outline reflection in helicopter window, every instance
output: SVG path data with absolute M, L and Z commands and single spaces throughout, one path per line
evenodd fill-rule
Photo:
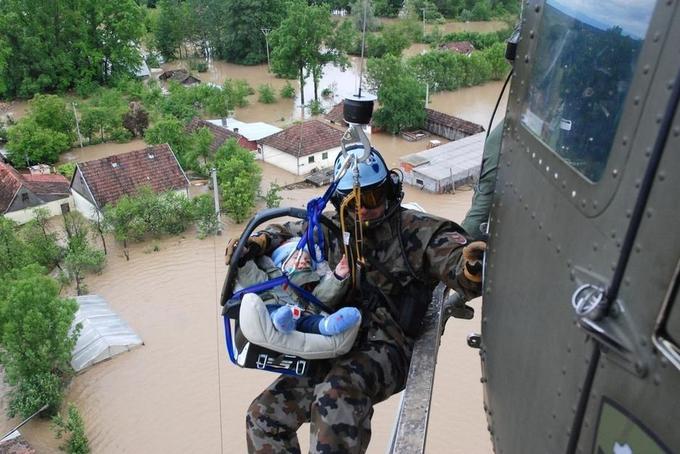
M 545 6 L 526 104 L 522 116 L 522 123 L 568 163 L 591 181 L 599 181 L 603 173 L 622 111 L 625 98 L 634 74 L 635 64 L 641 48 L 654 5 L 652 0 L 641 1 L 632 6 L 624 0 L 613 0 L 598 2 L 549 0 Z

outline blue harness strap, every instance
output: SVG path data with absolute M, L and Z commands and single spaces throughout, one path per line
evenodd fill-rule
M 283 275 L 269 280 L 265 282 L 259 283 L 242 289 L 234 293 L 230 300 L 239 299 L 246 293 L 260 293 L 273 288 L 287 284 L 293 289 L 305 300 L 310 302 L 324 311 L 330 314 L 332 311 L 311 293 L 296 285 L 290 281 L 288 275 L 284 273 Z
M 307 205 L 307 218 L 308 222 L 306 230 L 302 236 L 296 247 L 297 250 L 302 250 L 307 244 L 310 256 L 313 261 L 317 263 L 326 259 L 325 254 L 325 242 L 320 220 L 319 219 L 328 202 L 337 188 L 339 180 L 331 184 L 322 197 L 311 199 Z M 319 249 L 321 256 L 317 256 L 317 246 Z

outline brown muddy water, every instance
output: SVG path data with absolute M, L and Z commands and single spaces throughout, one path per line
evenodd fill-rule
M 101 275 L 87 277 L 86 282 L 91 292 L 102 295 L 144 340 L 144 346 L 93 367 L 75 378 L 68 391 L 67 400 L 75 403 L 81 410 L 93 453 L 245 453 L 244 415 L 250 401 L 275 378 L 269 373 L 240 369 L 228 363 L 218 300 L 223 278 L 226 272 L 222 257 L 225 239 L 239 235 L 242 227 L 225 220 L 225 233 L 221 236 L 199 240 L 192 231 L 180 237 L 151 240 L 131 247 L 131 261 L 125 261 L 119 246 L 111 240 L 107 266 Z M 484 417 L 478 352 L 466 347 L 465 338 L 469 332 L 479 331 L 479 316 L 473 321 L 450 320 L 442 341 L 438 363 L 428 436 L 428 453 L 484 454 L 492 451 Z M 499 82 L 432 96 L 430 107 L 486 125 L 501 87 Z M 430 212 L 459 222 L 470 205 L 472 191 L 460 190 L 454 195 L 433 195 L 406 186 L 405 202 L 414 201 Z M 394 396 L 376 407 L 370 453 L 386 452 L 400 396 Z M 428 141 L 410 142 L 387 134 L 372 134 L 371 141 L 382 152 L 389 166 L 397 166 L 399 156 L 424 149 Z M 257 103 L 236 111 L 239 120 L 276 122 L 276 117 L 282 114 L 289 122 L 293 116 L 293 102 L 278 101 L 274 108 Z M 142 140 L 126 144 L 106 144 L 74 149 L 62 157 L 64 162 L 89 160 L 144 147 Z M 57 452 L 58 445 L 46 422 L 30 422 L 22 432 L 39 453 Z M 223 77 L 245 78 L 255 85 L 261 81 L 278 81 L 267 74 L 266 66 L 248 68 L 216 63 Z M 262 162 L 264 189 L 273 181 L 283 185 L 295 182 L 300 178 Z M 298 189 L 283 192 L 283 205 L 303 207 L 307 200 L 320 194 L 322 189 Z M 308 442 L 308 426 L 304 426 L 299 433 L 304 450 Z M 206 186 L 196 186 L 191 193 L 204 191 Z M 474 305 L 480 311 L 480 300 Z
M 245 452 L 244 414 L 251 400 L 274 378 L 273 374 L 237 368 L 228 363 L 218 305 L 219 290 L 226 271 L 222 259 L 223 245 L 227 238 L 238 235 L 242 227 L 227 222 L 224 236 L 198 240 L 191 231 L 180 237 L 163 239 L 132 246 L 130 262 L 126 261 L 117 245 L 112 246 L 104 273 L 86 278 L 91 292 L 102 295 L 144 340 L 145 346 L 95 366 L 75 378 L 68 391 L 67 400 L 75 403 L 81 411 L 94 453 L 177 453 L 194 452 L 217 453 Z M 470 322 L 450 320 L 440 351 L 428 439 L 428 453 L 488 453 L 491 449 L 482 408 L 482 390 L 479 382 L 480 368 L 477 351 L 468 348 L 465 343 L 466 333 L 480 329 L 478 320 Z M 455 195 L 433 195 L 406 188 L 406 201 L 415 201 L 432 213 L 460 220 L 469 206 L 471 191 L 460 191 Z M 384 452 L 387 446 L 400 396 L 394 396 L 376 407 L 370 453 Z M 30 422 L 22 432 L 38 452 L 56 452 L 57 444 L 46 422 Z M 299 205 L 319 193 L 318 188 L 284 192 L 284 204 Z M 300 431 L 303 447 L 308 443 L 307 426 Z

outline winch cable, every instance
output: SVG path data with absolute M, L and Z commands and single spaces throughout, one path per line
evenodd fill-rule
M 220 337 L 221 325 L 219 316 L 215 325 L 216 357 L 218 396 L 218 400 L 219 406 L 218 410 L 219 418 L 220 442 L 220 453 L 224 454 L 224 444 L 223 421 L 222 404 L 223 400 L 222 396 L 221 375 L 221 364 L 220 345 L 222 345 Z M 213 234 L 213 266 L 215 290 L 215 299 L 218 303 L 217 309 L 219 314 L 221 312 L 221 308 L 219 304 L 220 299 L 219 290 L 222 287 L 218 284 L 217 267 L 218 258 L 217 253 L 217 236 Z

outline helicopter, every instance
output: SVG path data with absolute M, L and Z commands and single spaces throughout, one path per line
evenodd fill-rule
M 677 200 L 680 183 L 680 11 L 677 1 L 599 2 L 548 0 L 525 2 L 505 118 L 495 189 L 488 225 L 481 335 L 476 339 L 481 358 L 484 408 L 495 453 L 668 453 L 680 451 L 680 433 L 675 426 L 680 417 L 680 237 Z

